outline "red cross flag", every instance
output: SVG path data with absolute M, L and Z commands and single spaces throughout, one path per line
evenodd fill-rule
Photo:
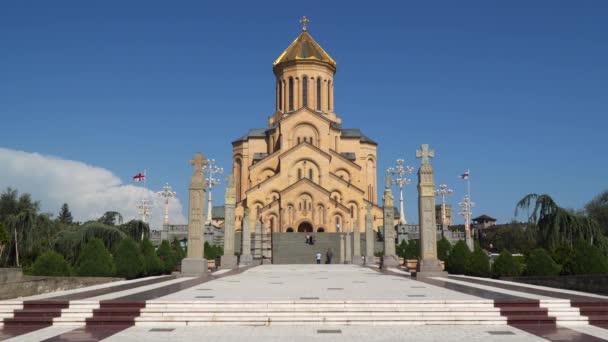
M 138 182 L 140 182 L 145 180 L 145 173 L 138 173 L 137 175 L 133 176 L 133 179 Z

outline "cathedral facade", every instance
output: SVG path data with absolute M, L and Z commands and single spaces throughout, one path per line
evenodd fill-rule
M 374 219 L 374 229 L 382 224 L 382 210 L 378 205 L 377 190 L 377 144 L 358 129 L 346 129 L 334 110 L 334 79 L 337 65 L 330 55 L 314 40 L 304 27 L 300 35 L 273 63 L 273 71 L 276 78 L 276 104 L 274 113 L 268 120 L 266 129 L 252 129 L 244 136 L 232 142 L 233 150 L 233 172 L 236 189 L 236 228 L 241 227 L 246 209 L 249 213 L 250 227 L 254 226 L 256 220 L 261 220 L 265 228 L 273 232 L 345 232 L 357 229 L 364 232 L 365 216 L 369 205 Z

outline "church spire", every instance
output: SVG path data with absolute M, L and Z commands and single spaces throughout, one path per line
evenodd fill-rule
M 302 30 L 303 32 L 307 31 L 307 25 L 310 21 L 306 16 L 302 16 L 304 17 L 300 20 L 300 24 L 301 22 L 303 26 L 302 25 Z

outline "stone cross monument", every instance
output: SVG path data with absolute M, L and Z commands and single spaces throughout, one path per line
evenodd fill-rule
M 240 258 L 239 265 L 246 266 L 252 264 L 253 260 L 251 253 L 251 232 L 250 225 L 249 208 L 245 208 L 244 215 L 242 221 L 242 228 L 241 239 L 242 237 L 241 246 L 241 254 Z
M 361 265 L 362 263 L 361 251 L 360 232 L 360 222 L 358 219 L 354 221 L 353 240 L 353 258 L 352 263 L 357 265 Z
M 202 166 L 209 162 L 204 158 L 202 153 L 197 152 L 194 157 L 190 162 L 194 167 L 194 172 L 191 177 L 189 189 L 188 233 L 188 240 L 187 257 L 182 260 L 181 271 L 182 275 L 187 276 L 199 276 L 207 273 L 207 261 L 204 257 L 204 224 L 205 220 L 204 213 L 205 196 L 206 188 L 204 173 Z
M 395 240 L 394 208 L 394 199 L 390 188 L 392 181 L 391 177 L 387 174 L 385 178 L 386 183 L 383 198 L 383 216 L 384 238 L 384 253 L 382 262 L 383 268 L 395 267 L 399 267 L 399 260 L 396 255 Z
M 368 202 L 366 207 L 365 224 L 365 232 L 366 244 L 365 263 L 367 266 L 371 266 L 375 265 L 374 244 L 375 240 L 373 226 L 373 219 L 371 211 L 373 206 Z
M 427 144 L 422 144 L 420 150 L 416 150 L 416 157 L 421 159 L 421 166 L 418 172 L 418 187 L 419 197 L 418 201 L 419 209 L 420 240 L 421 258 L 418 263 L 416 277 L 420 278 L 440 276 L 447 276 L 447 273 L 442 271 L 440 262 L 437 257 L 436 241 L 437 237 L 435 218 L 435 195 L 434 172 L 429 159 L 434 157 L 434 151 L 429 149 Z
M 237 258 L 235 254 L 235 216 L 236 194 L 236 190 L 234 182 L 234 176 L 230 174 L 227 178 L 227 186 L 225 196 L 225 212 L 224 235 L 224 254 L 221 258 L 221 269 L 232 269 L 237 267 Z

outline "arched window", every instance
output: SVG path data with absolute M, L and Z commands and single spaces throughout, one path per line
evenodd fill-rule
M 302 177 L 302 169 L 298 169 L 298 179 L 299 181 Z
M 300 144 L 301 140 L 299 136 L 297 139 L 297 144 Z
M 354 205 L 351 205 L 351 218 L 354 218 L 355 210 Z
M 318 77 L 317 80 L 317 89 L 316 93 L 317 97 L 317 104 L 316 109 L 319 111 L 321 111 L 321 78 Z
M 294 90 L 293 85 L 294 87 L 294 82 L 292 77 L 290 77 L 289 80 L 289 111 L 293 111 L 294 109 Z
M 308 81 L 308 77 L 304 76 L 302 82 L 302 93 L 303 107 L 307 107 L 308 105 L 308 84 L 307 86 Z
M 312 182 L 313 178 L 313 169 L 311 169 L 313 168 L 309 169 L 309 178 Z

